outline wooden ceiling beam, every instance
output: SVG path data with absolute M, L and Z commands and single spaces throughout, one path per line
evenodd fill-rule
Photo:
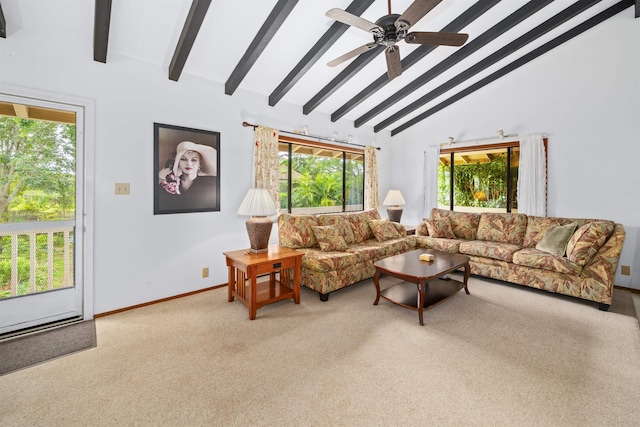
M 232 95 L 238 87 L 241 82 L 250 70 L 278 30 L 296 5 L 299 0 L 279 0 L 251 43 L 245 53 L 236 66 L 231 75 L 225 84 L 225 94 Z
M 480 0 L 447 25 L 440 30 L 444 32 L 459 32 L 494 6 L 501 0 Z M 360 92 L 337 110 L 331 114 L 331 121 L 334 122 L 338 120 L 365 100 L 370 96 L 379 90 L 391 81 L 386 72 L 379 76 L 376 80 Z M 406 71 L 409 68 L 427 55 L 437 47 L 433 45 L 420 45 L 411 53 L 401 61 L 402 69 Z
M 93 41 L 94 61 L 104 63 L 106 63 L 107 58 L 108 42 L 110 26 L 110 20 L 112 4 L 112 0 L 95 0 L 94 21 L 94 39 Z
M 411 103 L 384 120 L 374 126 L 374 132 L 378 132 L 404 117 L 460 84 L 483 71 L 534 41 L 588 9 L 599 2 L 601 0 L 580 0 L 566 8 L 543 23 L 534 28 L 483 59 L 456 76 Z
M 269 96 L 269 106 L 275 106 L 284 96 L 299 80 L 341 36 L 350 26 L 339 22 L 334 22 L 331 26 L 308 52 Z M 374 0 L 355 0 L 344 10 L 352 14 L 359 16 L 372 4 Z
M 360 127 L 368 121 L 404 98 L 463 60 L 537 12 L 554 0 L 532 0 L 459 49 L 454 53 L 417 78 L 400 90 L 355 120 L 354 127 Z
M 169 67 L 169 79 L 177 82 L 182 72 L 206 14 L 211 3 L 211 0 L 193 0 L 170 64 Z
M 391 135 L 394 136 L 463 98 L 522 66 L 553 49 L 568 41 L 626 9 L 634 4 L 634 0 L 622 0 L 612 6 L 564 33 L 493 73 L 475 83 L 453 96 L 417 116 L 400 126 L 391 131 Z
M 309 101 L 303 106 L 303 114 L 307 115 L 317 107 L 339 88 L 360 71 L 378 55 L 384 51 L 384 46 L 378 45 L 368 51 L 362 54 L 357 57 L 342 71 L 324 87 Z

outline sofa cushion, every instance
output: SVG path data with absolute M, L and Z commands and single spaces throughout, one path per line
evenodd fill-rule
M 285 247 L 294 249 L 305 248 L 309 248 L 317 246 L 317 241 L 313 232 L 312 227 L 318 225 L 315 215 L 291 214 L 281 214 L 278 218 L 278 228 L 279 244 Z
M 460 244 L 465 241 L 462 240 L 454 239 L 434 238 L 430 236 L 415 236 L 415 248 L 427 248 L 439 250 L 444 252 L 453 253 L 458 253 Z
M 536 249 L 546 252 L 559 257 L 563 257 L 565 255 L 568 241 L 572 236 L 577 226 L 577 223 L 573 222 L 565 225 L 553 225 L 548 228 L 540 242 L 536 245 Z
M 582 266 L 569 260 L 568 258 L 556 256 L 546 252 L 531 248 L 524 248 L 513 255 L 513 264 L 536 268 L 560 273 L 571 274 L 579 274 L 582 270 Z
M 612 233 L 614 229 L 615 225 L 612 221 L 597 220 L 583 225 L 576 230 L 568 243 L 566 252 L 569 260 L 582 266 L 586 265 L 603 245 Z
M 549 227 L 556 225 L 565 225 L 573 222 L 577 223 L 577 227 L 583 224 L 578 220 L 574 220 L 567 218 L 546 217 L 532 216 L 528 216 L 527 221 L 527 227 L 523 243 L 523 247 L 529 248 L 533 248 L 541 241 Z
M 370 220 L 382 219 L 376 209 L 371 209 L 366 211 L 351 213 L 347 214 L 348 217 L 351 224 L 354 235 L 354 243 L 359 243 L 369 239 L 373 239 L 374 237 L 367 222 Z
M 475 240 L 480 218 L 480 214 L 476 213 L 454 211 L 436 208 L 433 208 L 431 212 L 431 218 L 435 219 L 438 218 L 449 218 L 454 235 L 455 234 L 456 238 L 468 240 Z
M 302 268 L 322 272 L 329 272 L 340 269 L 344 269 L 356 264 L 358 262 L 358 258 L 355 254 L 347 252 L 325 252 L 318 248 L 304 248 L 298 250 L 304 253 L 302 260 Z
M 459 248 L 459 252 L 463 254 L 488 258 L 510 262 L 512 261 L 514 253 L 522 249 L 519 245 L 497 242 L 482 241 L 474 240 L 476 241 L 461 242 Z
M 353 230 L 351 224 L 347 215 L 343 213 L 338 214 L 322 214 L 317 216 L 317 220 L 319 225 L 324 226 L 335 226 L 344 239 L 347 244 L 352 244 L 355 240 Z
M 388 219 L 381 219 L 377 220 L 372 220 L 368 221 L 369 226 L 373 234 L 378 242 L 382 242 L 388 240 L 402 237 L 396 228 L 391 223 Z
M 396 239 L 392 239 L 381 242 L 379 242 L 375 239 L 371 239 L 348 247 L 347 251 L 363 256 L 359 259 L 365 260 L 376 261 L 380 259 L 408 251 L 413 249 L 415 245 L 415 241 L 413 239 L 401 238 Z
M 428 231 L 428 235 L 434 238 L 456 239 L 456 236 L 453 231 L 451 225 L 449 218 L 446 217 L 442 218 L 427 219 L 424 221 Z
M 491 241 L 496 242 L 508 243 L 522 246 L 523 241 L 527 225 L 527 217 L 525 214 L 503 213 L 481 213 L 477 234 L 477 240 Z
M 367 240 L 369 241 L 362 242 L 358 244 L 352 245 L 346 251 L 352 253 L 357 257 L 358 262 L 371 261 L 375 261 L 386 257 L 387 249 L 379 244 L 376 240 Z
M 335 226 L 313 226 L 312 229 L 322 251 L 345 251 L 348 246 L 344 239 Z

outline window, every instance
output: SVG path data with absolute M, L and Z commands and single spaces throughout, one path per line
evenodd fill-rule
M 280 212 L 299 213 L 325 213 L 364 210 L 364 151 L 283 136 L 280 136 L 279 147 L 280 193 Z
M 510 212 L 517 212 L 517 187 L 519 160 L 519 141 L 506 143 L 466 147 L 440 149 L 440 163 L 438 171 L 438 207 L 457 211 Z M 545 150 L 547 142 L 545 138 Z

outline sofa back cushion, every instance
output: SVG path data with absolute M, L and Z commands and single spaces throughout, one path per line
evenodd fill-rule
M 527 226 L 527 217 L 525 214 L 503 213 L 481 213 L 477 234 L 477 239 L 479 240 L 508 243 L 522 246 Z
M 376 220 L 370 220 L 368 223 L 371 230 L 374 236 L 378 242 L 381 242 L 402 237 L 401 233 L 397 230 L 395 226 L 387 219 L 380 219 Z
M 480 214 L 476 213 L 452 211 L 438 208 L 433 208 L 431 214 L 431 219 L 437 219 L 448 218 L 450 222 L 452 230 L 456 238 L 468 240 L 475 240 L 480 219 Z
M 615 227 L 615 223 L 611 221 L 601 220 L 596 220 L 587 223 L 579 227 L 574 233 L 567 245 L 567 256 L 569 260 L 579 265 L 583 266 L 587 264 L 604 244 L 611 235 Z
M 528 216 L 527 221 L 527 228 L 523 243 L 523 247 L 528 248 L 534 248 L 543 238 L 547 230 L 552 226 L 562 226 L 571 223 L 577 223 L 577 228 L 578 228 L 588 222 L 595 221 L 593 220 L 551 217 Z
M 341 235 L 344 239 L 347 244 L 351 244 L 355 242 L 355 239 L 352 227 L 347 214 L 341 213 L 339 214 L 322 214 L 317 216 L 318 224 L 322 226 L 332 226 L 336 227 Z
M 378 211 L 374 209 L 359 212 L 349 213 L 348 216 L 354 235 L 354 243 L 359 243 L 375 238 L 369 226 L 368 221 L 373 220 L 381 219 Z
M 529 248 L 533 248 L 542 240 L 548 229 L 552 226 L 562 226 L 573 222 L 569 219 L 550 217 L 528 216 L 527 223 L 527 227 L 523 243 L 523 247 Z
M 451 224 L 449 219 L 447 217 L 443 218 L 426 219 L 424 222 L 426 226 L 429 236 L 436 238 L 440 238 L 455 239 L 456 237 L 455 233 L 453 232 Z
M 278 218 L 278 230 L 279 244 L 285 247 L 294 249 L 305 248 L 309 248 L 317 246 L 317 240 L 314 234 L 312 227 L 319 225 L 314 215 L 294 214 L 281 214 Z

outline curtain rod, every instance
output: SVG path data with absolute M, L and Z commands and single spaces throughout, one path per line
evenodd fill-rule
M 278 133 L 284 133 L 292 135 L 299 136 L 327 141 L 340 143 L 342 144 L 361 147 L 366 148 L 367 146 L 359 144 L 352 143 L 345 140 L 332 139 L 326 137 L 313 135 L 303 134 L 295 132 L 282 130 L 278 129 Z M 252 127 L 254 129 L 260 125 L 253 124 L 243 121 L 242 124 L 243 127 Z M 380 147 L 373 147 L 380 151 Z
M 519 140 L 519 134 L 514 134 L 508 135 L 502 134 L 495 137 L 479 138 L 467 140 L 460 141 L 456 141 L 453 137 L 449 137 L 449 141 L 439 144 L 442 147 L 448 147 L 453 145 L 457 146 L 468 145 L 475 145 L 484 144 L 492 142 L 498 143 L 503 142 L 511 142 Z

